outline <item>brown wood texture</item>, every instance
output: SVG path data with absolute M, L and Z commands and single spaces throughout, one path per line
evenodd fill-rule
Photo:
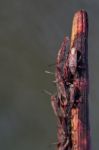
M 88 91 L 89 86 L 88 73 L 88 47 L 87 43 L 88 37 L 88 16 L 86 12 L 87 11 L 81 10 L 77 12 L 76 12 L 73 19 L 72 30 L 71 34 L 70 47 L 68 53 L 67 52 L 66 48 L 68 44 L 68 38 L 65 37 L 58 52 L 56 63 L 55 80 L 56 78 L 57 93 L 55 96 L 51 96 L 51 101 L 52 107 L 57 118 L 58 129 L 57 133 L 58 141 L 57 146 L 57 150 L 90 150 L 90 141 L 89 120 L 88 99 Z
M 79 61 L 78 64 L 79 69 L 78 74 L 78 76 L 76 80 L 75 81 L 76 84 L 79 84 L 75 86 L 77 86 L 80 91 L 81 95 L 80 99 L 81 103 L 80 103 L 78 108 L 74 109 L 72 109 L 71 114 L 73 116 L 71 120 L 72 126 L 72 134 L 73 150 L 89 150 L 89 135 L 90 137 L 89 130 L 89 123 L 88 116 L 89 118 L 88 111 L 88 75 L 88 59 L 87 61 L 88 55 L 88 48 L 87 44 L 88 36 L 88 18 L 87 14 L 84 10 L 80 10 L 82 11 L 77 12 L 74 17 L 73 22 L 72 28 L 71 41 L 71 48 L 74 47 L 75 47 L 77 51 L 81 56 L 82 61 L 79 65 Z M 77 73 L 78 72 L 75 72 L 75 76 Z

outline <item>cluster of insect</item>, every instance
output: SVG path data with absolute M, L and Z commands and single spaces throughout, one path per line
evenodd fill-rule
M 55 95 L 51 95 L 51 103 L 55 116 L 56 114 L 58 125 L 58 132 L 57 137 L 58 135 L 58 140 L 57 144 L 58 150 L 71 150 L 73 146 L 75 150 L 78 150 L 77 145 L 78 144 L 73 145 L 73 134 L 72 132 L 73 124 L 71 121 L 72 117 L 73 119 L 73 115 L 72 111 L 76 109 L 77 111 L 78 109 L 83 102 L 82 94 L 83 89 L 87 86 L 85 70 L 86 65 L 84 64 L 85 60 L 84 61 L 83 55 L 81 51 L 80 42 L 81 42 L 80 39 L 83 39 L 83 41 L 85 40 L 83 36 L 84 35 L 79 35 L 74 42 L 73 46 L 72 46 L 68 52 L 67 51 L 69 46 L 68 46 L 70 42 L 68 37 L 65 37 L 58 52 L 57 58 L 56 60 L 55 79 L 54 83 L 55 82 L 57 89 L 57 94 Z M 49 73 L 47 70 L 46 73 Z M 74 135 L 76 132 L 75 130 L 75 132 Z

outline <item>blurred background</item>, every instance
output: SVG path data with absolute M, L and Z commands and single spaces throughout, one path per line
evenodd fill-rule
M 50 97 L 41 91 L 46 89 L 54 93 L 56 88 L 53 84 L 54 76 L 44 74 L 44 70 L 54 71 L 54 66 L 48 67 L 49 64 L 55 63 L 56 56 L 61 43 L 65 35 L 70 37 L 72 21 L 74 13 L 80 9 L 84 9 L 88 12 L 89 18 L 89 65 L 90 84 L 89 105 L 90 116 L 91 136 L 91 144 L 92 150 L 98 150 L 99 144 L 98 140 L 99 138 L 99 120 L 98 116 L 99 112 L 99 94 L 98 90 L 99 82 L 99 19 L 99 1 L 97 0 L 54 0 L 14 0 L 1 0 L 0 3 L 0 150 L 55 150 L 55 146 L 50 144 L 57 141 L 56 132 L 57 127 L 56 123 L 56 119 L 50 104 Z

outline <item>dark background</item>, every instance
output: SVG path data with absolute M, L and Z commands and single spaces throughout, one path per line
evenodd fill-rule
M 47 89 L 50 91 L 55 92 L 55 86 L 51 82 L 54 78 L 54 76 L 44 74 L 44 70 L 48 69 L 53 71 L 55 67 L 48 68 L 48 64 L 51 64 L 55 62 L 56 55 L 62 41 L 65 35 L 70 36 L 72 21 L 74 13 L 78 10 L 82 8 L 88 11 L 89 19 L 89 64 L 90 86 L 89 102 L 90 116 L 91 135 L 92 143 L 92 150 L 98 150 L 99 144 L 99 133 L 98 135 L 99 129 L 99 81 L 99 39 L 99 0 L 32 0 L 1 0 L 0 3 L 0 150 L 55 150 L 54 146 L 50 146 L 52 142 L 56 142 L 56 119 L 52 110 L 50 103 L 50 97 L 42 92 L 43 89 Z

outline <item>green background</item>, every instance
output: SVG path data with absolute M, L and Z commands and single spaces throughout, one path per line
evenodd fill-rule
M 48 69 L 49 70 L 54 71 L 54 66 L 49 68 L 48 67 L 49 64 L 55 63 L 56 56 L 61 43 L 65 35 L 70 36 L 73 16 L 76 11 L 82 8 L 88 11 L 89 19 L 89 64 L 90 86 L 89 102 L 90 116 L 91 135 L 92 143 L 92 150 L 98 150 L 99 144 L 99 120 L 98 116 L 99 112 L 99 91 L 98 93 L 99 85 L 99 39 L 99 1 L 97 0 L 32 0 L 1 0 L 0 3 L 0 150 L 54 150 L 55 148 L 51 143 L 56 141 L 56 130 L 57 126 L 55 117 L 50 104 L 50 97 L 42 92 L 43 89 L 46 89 L 54 93 L 56 89 L 52 82 L 54 80 L 54 76 L 44 74 L 44 70 Z

